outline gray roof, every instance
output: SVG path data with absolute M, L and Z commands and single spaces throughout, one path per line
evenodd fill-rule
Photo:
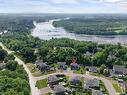
M 42 60 L 38 60 L 37 62 L 36 60 L 36 65 L 42 67 L 47 67 L 47 65 L 48 67 L 47 62 L 43 62 Z
M 98 70 L 98 68 L 96 67 L 89 67 L 89 71 L 92 72 L 97 72 Z
M 92 95 L 103 95 L 103 94 L 100 90 L 96 90 L 92 89 Z
M 71 63 L 70 65 L 75 67 L 79 67 L 80 66 L 76 63 Z
M 66 65 L 66 62 L 59 62 L 56 64 L 61 65 L 63 65 L 61 66 Z
M 66 88 L 65 90 L 64 86 L 60 85 L 55 85 L 54 88 L 54 93 L 57 93 L 66 92 Z
M 95 78 L 95 79 L 86 80 L 85 85 L 84 85 L 86 89 L 88 89 L 94 87 L 99 87 L 100 81 L 101 80 L 99 80 Z
M 115 71 L 123 72 L 124 74 L 125 66 L 121 65 L 114 65 L 113 68 L 114 71 L 117 72 Z
M 54 75 L 52 75 L 48 77 L 48 83 L 57 82 L 59 79 Z
M 75 76 L 71 78 L 70 81 L 75 82 L 80 81 L 81 77 L 79 76 Z

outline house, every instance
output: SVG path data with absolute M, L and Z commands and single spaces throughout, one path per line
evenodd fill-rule
M 5 69 L 6 65 L 4 62 L 0 62 L 0 70 Z
M 52 75 L 48 77 L 48 82 L 49 86 L 53 87 L 53 85 L 57 85 L 59 81 L 59 79 L 54 75 Z
M 66 70 L 67 69 L 66 62 L 59 62 L 57 63 L 59 67 L 57 68 L 64 70 Z
M 67 90 L 63 87 L 65 86 L 60 85 L 56 85 L 55 84 L 54 88 L 53 92 L 54 90 L 54 95 L 65 95 L 66 91 Z
M 80 85 L 81 83 L 81 77 L 77 76 L 75 76 L 70 79 L 71 84 L 76 85 Z
M 98 72 L 98 68 L 96 67 L 90 67 L 88 68 L 89 72 L 97 73 Z
M 92 89 L 92 95 L 104 95 L 100 90 L 96 90 Z
M 98 90 L 100 87 L 100 80 L 99 80 L 95 78 L 94 79 L 86 80 L 84 86 L 85 89 L 94 89 Z
M 43 62 L 42 60 L 38 60 L 37 62 L 36 60 L 36 66 L 39 70 L 45 72 L 43 71 L 50 70 L 49 65 L 48 67 L 47 62 Z
M 70 66 L 71 66 L 71 70 L 79 70 L 80 68 L 80 66 L 76 63 L 71 63 Z
M 126 75 L 127 74 L 127 70 L 124 65 L 114 65 L 113 68 L 113 73 L 116 74 L 125 74 Z

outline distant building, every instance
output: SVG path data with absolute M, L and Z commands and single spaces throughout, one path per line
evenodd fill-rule
M 79 76 L 75 76 L 70 79 L 71 84 L 78 85 L 82 84 L 81 83 L 81 77 Z
M 92 89 L 92 95 L 104 95 L 100 90 L 96 90 Z
M 57 68 L 64 70 L 66 70 L 67 69 L 66 62 L 59 62 L 57 63 L 59 67 Z
M 48 82 L 49 86 L 53 87 L 53 85 L 58 85 L 59 79 L 54 75 L 52 75 L 48 77 Z
M 98 68 L 96 67 L 90 67 L 88 68 L 89 72 L 97 73 L 98 72 Z
M 4 62 L 0 62 L 0 70 L 5 69 L 6 65 Z
M 79 70 L 80 68 L 80 66 L 76 63 L 71 63 L 70 67 L 71 65 L 71 70 Z
M 125 74 L 126 75 L 127 74 L 127 70 L 124 65 L 114 65 L 113 68 L 113 73 L 116 74 Z
M 47 70 L 50 70 L 49 65 L 48 67 L 47 62 L 43 62 L 42 60 L 38 60 L 37 62 L 36 60 L 36 65 L 39 70 L 43 72 Z
M 65 86 L 59 85 L 55 85 L 54 88 L 54 95 L 65 95 L 66 91 L 67 90 L 63 87 Z
M 95 78 L 95 79 L 86 80 L 84 86 L 85 89 L 94 89 L 98 90 L 100 87 L 100 80 L 99 80 Z

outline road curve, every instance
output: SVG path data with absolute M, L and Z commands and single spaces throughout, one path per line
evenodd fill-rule
M 55 74 L 51 74 L 38 77 L 34 77 L 34 78 L 36 81 L 47 78 L 47 77 L 51 75 L 64 74 L 68 76 L 72 76 L 70 77 L 74 76 L 78 76 L 83 77 L 87 79 L 92 79 L 96 78 L 104 82 L 105 86 L 108 91 L 110 95 L 117 95 L 117 93 L 114 88 L 111 82 L 107 79 L 103 78 L 90 75 L 74 74 L 75 73 L 53 73 Z
M 117 95 L 117 93 L 114 88 L 111 82 L 107 79 L 100 77 L 98 77 L 90 75 L 85 75 L 70 73 L 56 73 L 42 76 L 38 77 L 33 77 L 31 73 L 25 64 L 22 60 L 15 56 L 16 59 L 15 59 L 21 66 L 22 64 L 27 73 L 29 77 L 29 81 L 31 89 L 31 91 L 32 95 L 39 95 L 39 90 L 38 90 L 36 86 L 35 88 L 35 84 L 37 80 L 45 79 L 46 78 L 51 75 L 62 74 L 64 74 L 68 76 L 80 76 L 85 78 L 90 79 L 96 78 L 103 81 L 106 87 L 106 88 L 108 91 L 110 95 Z M 1 42 L 0 45 L 1 46 L 3 46 L 1 47 L 9 53 L 12 53 L 13 51 L 8 50 Z
M 34 95 L 41 95 L 39 94 L 39 90 L 38 90 L 36 86 L 35 88 L 35 83 L 37 82 L 35 82 L 33 77 L 31 73 L 23 61 L 16 56 L 15 57 L 15 61 L 17 61 L 19 65 L 23 65 L 24 68 L 27 73 L 29 78 L 29 82 L 31 90 L 31 94 Z M 0 45 L 0 46 L 9 53 L 12 53 L 13 51 L 8 50 L 1 42 Z

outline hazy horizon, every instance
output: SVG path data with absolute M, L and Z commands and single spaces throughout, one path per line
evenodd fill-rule
M 0 13 L 57 13 L 74 14 L 126 14 L 127 12 L 127 0 L 0 0 Z

